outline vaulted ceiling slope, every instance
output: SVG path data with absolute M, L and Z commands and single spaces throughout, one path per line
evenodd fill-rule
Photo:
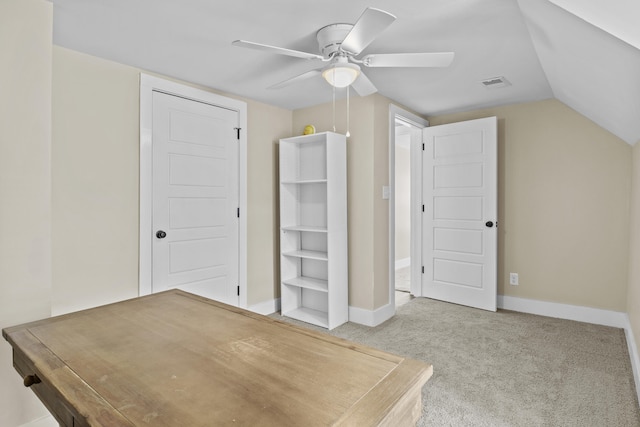
M 272 85 L 322 65 L 313 61 L 231 46 L 233 40 L 240 39 L 318 54 L 316 31 L 331 23 L 354 23 L 366 7 L 375 7 L 395 14 L 398 19 L 361 53 L 428 52 L 453 51 L 457 55 L 449 68 L 369 68 L 364 71 L 381 94 L 426 116 L 539 100 L 555 97 L 630 144 L 640 141 L 640 67 L 639 32 L 633 24 L 640 21 L 640 9 L 630 0 L 612 0 L 614 7 L 598 0 L 356 0 L 303 1 L 299 0 L 181 0 L 110 0 L 54 0 L 54 43 L 64 47 L 293 110 L 331 101 L 331 87 L 319 77 L 299 82 L 281 89 L 268 89 Z M 506 78 L 510 86 L 489 89 L 480 82 L 499 76 Z

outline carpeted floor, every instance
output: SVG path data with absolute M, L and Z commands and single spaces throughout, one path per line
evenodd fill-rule
M 348 323 L 333 330 L 331 334 L 390 352 L 431 363 L 434 367 L 434 374 L 423 389 L 423 415 L 417 426 L 492 426 L 574 426 L 587 427 L 640 426 L 640 414 L 624 331 L 614 328 L 506 311 L 493 313 L 422 298 L 415 298 L 398 308 L 396 316 L 375 328 Z M 290 322 L 319 329 L 297 321 Z

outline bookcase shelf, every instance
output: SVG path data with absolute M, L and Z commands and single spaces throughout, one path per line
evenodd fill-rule
M 327 328 L 332 329 L 348 320 L 348 262 L 347 231 L 346 168 L 346 136 L 331 132 L 281 139 L 279 149 L 280 165 L 281 285 L 281 299 L 282 315 Z

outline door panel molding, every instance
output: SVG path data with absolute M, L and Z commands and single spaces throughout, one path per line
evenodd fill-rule
M 141 73 L 140 78 L 140 181 L 139 185 L 140 195 L 139 250 L 139 296 L 146 295 L 152 293 L 152 253 L 153 231 L 152 217 L 153 205 L 152 192 L 153 188 L 152 173 L 152 127 L 153 91 L 158 92 L 204 103 L 238 112 L 239 120 L 238 127 L 243 130 L 239 133 L 239 177 L 238 181 L 239 189 L 239 204 L 240 212 L 247 212 L 247 191 L 246 187 L 247 163 L 247 106 L 245 102 L 215 94 L 178 83 Z M 242 308 L 247 308 L 247 287 L 246 283 L 247 271 L 247 237 L 246 232 L 247 226 L 246 215 L 240 215 L 238 226 L 239 244 L 239 261 L 238 284 L 240 293 L 238 305 Z
M 423 271 L 421 295 L 427 297 L 492 311 L 496 311 L 497 295 L 497 230 L 493 225 L 497 220 L 497 117 L 479 119 L 431 127 L 423 130 L 424 150 L 422 154 L 422 189 L 423 216 L 422 241 Z

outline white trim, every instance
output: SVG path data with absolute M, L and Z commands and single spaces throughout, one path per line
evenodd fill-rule
M 359 308 L 360 307 L 349 306 L 349 322 L 357 323 L 363 325 L 373 327 L 378 326 L 395 315 L 395 303 L 391 303 L 374 310 L 370 310 Z
M 397 270 L 408 267 L 411 265 L 411 259 L 412 258 L 409 257 L 405 258 L 398 260 L 395 261 L 395 270 Z
M 276 298 L 276 299 L 264 301 L 260 303 L 252 305 L 247 309 L 251 311 L 259 314 L 266 315 L 272 314 L 276 312 L 280 311 L 280 298 Z
M 626 328 L 628 324 L 627 313 L 587 307 L 557 303 L 515 297 L 498 295 L 497 304 L 498 308 L 539 315 L 602 325 L 620 328 Z
M 20 427 L 58 427 L 59 425 L 58 423 L 52 415 L 51 415 L 36 419 L 21 425 Z
M 632 369 L 636 388 L 636 392 L 638 397 L 638 401 L 640 401 L 640 358 L 637 345 L 635 341 L 634 334 L 627 314 L 626 317 L 626 321 L 625 332 Z
M 377 323 L 373 320 L 376 325 L 381 323 L 395 314 L 395 190 L 395 122 L 397 118 L 418 128 L 429 127 L 429 122 L 425 119 L 414 114 L 394 104 L 389 104 L 389 133 L 388 137 L 389 141 L 388 151 L 389 163 L 389 174 L 388 178 L 390 193 L 388 208 L 389 208 L 389 261 L 389 276 L 388 280 L 389 294 L 389 302 L 387 310 L 391 310 L 391 314 L 383 320 Z M 415 216 L 414 209 L 418 202 L 414 201 L 415 195 L 413 178 L 415 166 L 412 162 L 412 196 L 411 208 L 412 212 L 411 225 L 411 258 L 416 259 L 421 259 L 421 253 L 416 253 L 415 233 L 421 233 L 420 228 L 416 228 Z M 412 269 L 411 281 L 412 289 L 418 276 L 415 272 L 418 267 Z M 357 314 L 361 312 L 355 307 L 349 307 L 350 315 L 348 320 L 367 325 L 352 319 L 351 314 L 353 308 Z M 412 137 L 411 155 L 413 159 L 416 148 Z M 365 320 L 369 319 L 369 315 L 362 315 Z M 413 263 L 417 266 L 419 263 Z
M 246 283 L 247 271 L 247 183 L 246 179 L 247 167 L 247 106 L 245 102 L 226 97 L 178 83 L 141 73 L 140 78 L 140 192 L 139 265 L 139 295 L 146 295 L 151 293 L 151 281 L 152 261 L 151 257 L 152 215 L 152 97 L 153 90 L 218 106 L 238 112 L 240 132 L 239 151 L 239 199 L 240 217 L 238 226 L 239 234 L 239 265 L 238 284 L 240 288 L 239 307 L 247 308 L 247 288 Z

